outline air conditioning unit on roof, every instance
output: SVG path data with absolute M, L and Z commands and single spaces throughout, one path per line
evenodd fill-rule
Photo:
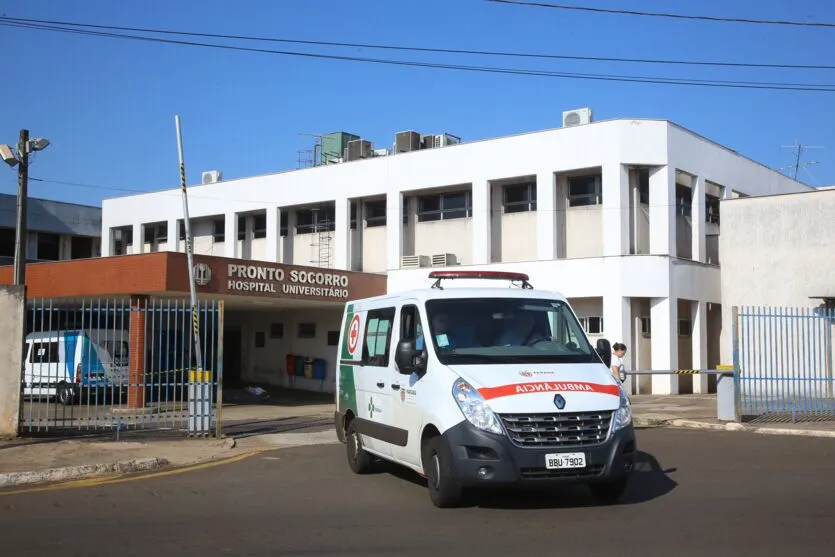
M 401 257 L 401 268 L 405 269 L 410 268 L 414 268 L 429 267 L 430 263 L 429 257 L 425 255 L 408 255 Z
M 206 171 L 202 173 L 202 184 L 204 185 L 217 183 L 222 180 L 222 175 L 221 171 L 215 170 L 210 171 Z
M 563 127 L 569 127 L 592 123 L 592 108 L 582 108 L 574 110 L 564 111 L 562 117 Z
M 440 254 L 432 254 L 432 267 L 444 267 L 457 265 L 458 263 L 456 255 L 451 253 L 444 253 Z

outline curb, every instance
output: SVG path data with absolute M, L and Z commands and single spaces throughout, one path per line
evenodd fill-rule
M 798 436 L 803 437 L 826 438 L 835 438 L 835 431 L 788 428 L 783 428 L 748 426 L 734 422 L 720 423 L 701 422 L 695 420 L 677 419 L 644 418 L 636 417 L 634 423 L 636 427 L 671 427 L 675 428 L 752 433 L 764 435 Z
M 16 472 L 0 474 L 0 488 L 31 484 L 59 482 L 113 474 L 123 474 L 152 471 L 160 469 L 168 465 L 169 461 L 163 458 L 153 457 L 108 463 L 74 466 L 34 471 Z

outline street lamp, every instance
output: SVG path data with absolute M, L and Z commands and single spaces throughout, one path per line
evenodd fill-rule
M 49 140 L 42 138 L 29 139 L 29 130 L 23 129 L 20 133 L 17 154 L 10 145 L 0 145 L 0 155 L 5 163 L 12 167 L 18 165 L 18 186 L 16 231 L 14 269 L 14 285 L 25 285 L 26 251 L 28 233 L 27 222 L 28 176 L 29 157 L 30 153 L 43 150 L 50 144 Z

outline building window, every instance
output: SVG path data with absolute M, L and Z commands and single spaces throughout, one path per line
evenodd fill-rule
M 504 213 L 511 213 L 532 211 L 536 211 L 536 182 L 505 186 L 503 189 L 503 201 Z
M 318 207 L 320 208 L 298 210 L 296 213 L 296 234 L 307 234 L 319 232 L 335 231 L 335 207 Z
M 60 260 L 60 236 L 56 234 L 39 233 L 37 235 L 37 259 L 42 260 L 56 261 Z
M 256 239 L 265 238 L 267 234 L 267 217 L 266 213 L 262 214 L 258 214 L 253 216 L 253 238 Z
M 8 228 L 0 229 L 0 257 L 15 257 L 15 242 L 16 234 L 14 229 Z
M 650 173 L 649 168 L 640 168 L 637 172 L 637 187 L 639 194 L 639 203 L 648 205 L 650 201 L 649 196 L 649 185 Z
M 568 178 L 568 203 L 569 207 L 597 205 L 602 204 L 602 197 L 601 174 L 571 177 Z
M 651 335 L 651 317 L 641 317 L 641 333 L 647 336 Z
M 270 334 L 270 339 L 279 339 L 283 338 L 284 330 L 283 323 L 271 323 L 269 328 Z
M 225 239 L 225 219 L 217 219 L 213 221 L 213 241 L 219 243 L 223 243 Z
M 316 336 L 316 323 L 299 323 L 298 328 L 297 339 L 314 339 Z
M 375 201 L 367 201 L 365 204 L 365 217 L 366 227 L 386 226 L 386 200 L 377 200 Z
M 417 218 L 418 222 L 422 222 L 463 218 L 471 216 L 471 211 L 470 192 L 459 192 L 422 196 L 418 197 L 418 207 Z
M 718 225 L 720 224 L 720 198 L 709 195 L 705 195 L 706 205 L 706 209 L 705 220 L 706 222 Z
M 690 319 L 678 319 L 678 332 L 679 336 L 683 337 L 687 337 L 691 336 L 692 332 L 692 323 Z
M 350 203 L 350 207 L 349 226 L 350 230 L 357 230 L 357 217 L 358 203 L 356 200 L 352 200 L 348 203 Z
M 81 237 L 75 236 L 71 238 L 71 248 L 70 259 L 82 259 L 94 257 L 93 248 L 93 238 L 87 237 Z
M 327 346 L 338 346 L 339 340 L 339 330 L 335 331 L 328 331 L 327 336 Z
M 246 240 L 246 225 L 247 215 L 239 215 L 238 218 L 237 232 L 237 236 L 238 240 Z
M 592 335 L 596 335 L 603 334 L 603 317 L 595 316 L 590 317 L 583 317 L 579 318 L 580 323 L 586 333 Z
M 185 220 L 178 220 L 178 232 L 179 240 L 183 242 L 186 238 L 186 233 Z
M 283 210 L 280 213 L 280 225 L 279 223 L 280 231 L 280 236 L 285 238 L 288 234 L 288 226 L 289 216 L 287 211 Z
M 265 333 L 262 331 L 260 331 L 255 333 L 255 347 L 258 348 L 263 348 L 265 345 Z
M 692 215 L 692 192 L 691 188 L 677 184 L 676 187 L 676 211 L 678 215 L 688 217 Z

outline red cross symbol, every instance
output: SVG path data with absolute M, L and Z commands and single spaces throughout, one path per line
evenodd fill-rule
M 352 355 L 355 351 L 357 346 L 359 336 L 360 322 L 360 317 L 357 313 L 353 318 L 350 326 L 348 338 L 348 350 Z

